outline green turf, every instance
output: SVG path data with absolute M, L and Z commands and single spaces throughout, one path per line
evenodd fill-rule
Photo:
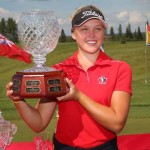
M 119 60 L 123 60 L 129 63 L 132 68 L 133 72 L 133 94 L 131 102 L 131 108 L 129 113 L 129 117 L 126 126 L 120 134 L 124 134 L 145 133 L 150 132 L 150 127 L 149 129 L 150 121 L 150 46 L 146 48 L 147 48 L 146 53 L 147 51 L 146 60 L 147 58 L 146 65 L 146 75 L 145 73 L 145 42 L 127 42 L 126 44 L 122 44 L 119 42 L 115 42 L 105 41 L 104 46 L 105 52 L 114 58 Z M 6 96 L 5 91 L 5 86 L 11 79 L 15 72 L 29 68 L 33 66 L 33 63 L 29 64 L 20 61 L 9 59 L 5 57 L 0 57 L 0 67 L 1 65 L 0 73 L 0 110 L 2 110 L 4 118 L 14 123 L 18 126 L 18 130 L 13 140 L 16 141 L 32 141 L 35 134 L 22 120 L 18 114 L 14 106 Z M 77 47 L 73 41 L 72 43 L 59 43 L 54 51 L 47 55 L 46 65 L 50 66 L 63 60 L 74 53 Z M 51 138 L 55 128 L 56 118 L 54 114 L 52 121 L 46 130 L 46 131 L 50 131 Z M 27 100 L 31 105 L 35 105 L 37 100 Z M 145 80 L 149 81 L 145 84 Z

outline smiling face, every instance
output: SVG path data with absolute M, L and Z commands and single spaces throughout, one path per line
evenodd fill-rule
M 86 53 L 92 54 L 98 52 L 99 52 L 100 48 L 100 47 L 103 43 L 104 41 L 105 29 L 102 22 L 98 19 L 91 19 L 89 20 L 80 26 L 78 26 L 74 27 L 72 34 L 72 38 L 77 41 L 78 46 L 78 50 L 83 52 Z

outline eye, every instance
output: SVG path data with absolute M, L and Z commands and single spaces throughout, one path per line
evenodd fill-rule
M 87 31 L 89 29 L 85 27 L 84 27 L 80 29 L 82 30 L 80 31 Z
M 102 27 L 96 27 L 95 29 L 99 31 L 103 30 L 102 29 Z

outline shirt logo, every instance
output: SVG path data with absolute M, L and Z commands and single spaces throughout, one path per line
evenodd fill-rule
M 107 78 L 104 76 L 102 76 L 98 78 L 98 83 L 101 84 L 106 84 L 107 82 Z

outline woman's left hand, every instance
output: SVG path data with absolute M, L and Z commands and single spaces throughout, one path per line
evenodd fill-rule
M 57 100 L 60 101 L 73 100 L 78 100 L 79 94 L 80 92 L 79 91 L 72 82 L 72 81 L 67 78 L 66 77 L 66 81 L 69 87 L 69 91 L 66 95 L 59 97 L 57 97 Z

